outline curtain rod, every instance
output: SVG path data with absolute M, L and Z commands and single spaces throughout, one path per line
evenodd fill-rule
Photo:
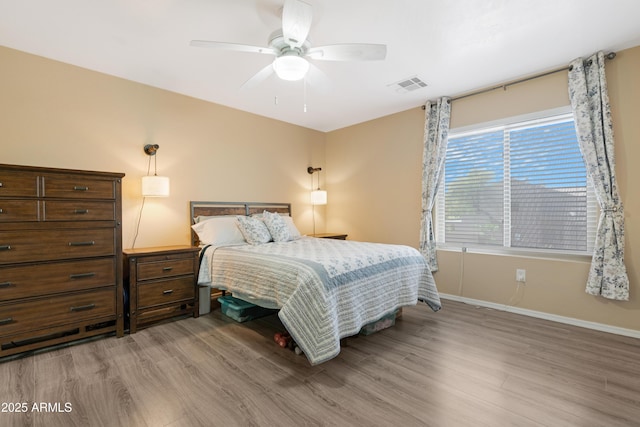
M 564 71 L 568 71 L 570 68 L 570 66 L 566 66 L 561 68 L 556 69 L 517 80 L 509 82 L 504 84 L 482 89 L 466 94 L 451 98 L 450 100 L 454 101 L 488 92 L 499 89 L 504 89 L 505 91 L 507 87 L 518 84 Z M 614 59 L 616 56 L 616 52 L 611 52 L 605 55 L 605 59 L 610 60 Z M 424 110 L 426 107 L 424 104 L 421 108 Z

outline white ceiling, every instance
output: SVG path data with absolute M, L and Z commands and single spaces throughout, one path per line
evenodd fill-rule
M 446 95 L 451 96 L 567 65 L 573 59 L 599 50 L 614 51 L 640 44 L 640 0 L 305 0 L 313 6 L 314 19 L 309 38 L 314 46 L 342 43 L 380 43 L 388 46 L 386 60 L 374 62 L 315 62 L 305 91 L 304 82 L 283 82 L 273 76 L 256 87 L 239 90 L 243 83 L 272 61 L 271 56 L 191 47 L 190 40 L 201 39 L 267 46 L 268 36 L 280 26 L 281 0 L 0 0 L 0 45 L 12 48 L 298 125 L 322 131 L 329 131 L 422 105 L 427 100 Z M 413 76 L 421 77 L 429 86 L 409 93 L 399 93 L 388 85 Z

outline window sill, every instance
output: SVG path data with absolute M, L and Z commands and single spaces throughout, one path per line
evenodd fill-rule
M 437 246 L 435 250 L 446 252 L 459 252 L 486 255 L 490 255 L 516 257 L 551 260 L 564 261 L 570 261 L 590 263 L 593 256 L 589 254 L 571 253 L 560 253 L 532 250 L 526 250 L 502 248 L 475 248 L 444 246 Z

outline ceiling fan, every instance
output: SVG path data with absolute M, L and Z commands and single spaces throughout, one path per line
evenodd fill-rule
M 307 59 L 333 61 L 364 61 L 383 60 L 386 56 L 386 45 L 380 44 L 363 44 L 359 43 L 341 44 L 313 47 L 307 38 L 312 22 L 312 5 L 299 0 L 285 0 L 282 12 L 282 28 L 275 31 L 269 37 L 268 47 L 264 47 L 215 41 L 199 40 L 190 41 L 190 46 L 211 48 L 254 53 L 266 54 L 275 56 L 273 63 L 264 68 L 245 83 L 256 83 L 265 79 L 274 72 L 283 80 L 294 81 L 303 79 L 307 73 L 310 65 Z

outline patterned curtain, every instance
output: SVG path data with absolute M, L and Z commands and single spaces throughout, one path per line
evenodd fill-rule
M 425 121 L 422 178 L 422 209 L 420 243 L 420 251 L 426 259 L 433 273 L 438 270 L 436 255 L 436 245 L 433 224 L 432 212 L 445 161 L 451 109 L 451 103 L 449 98 L 441 98 L 437 102 L 428 104 L 425 109 Z
M 624 217 L 623 208 L 618 192 L 615 173 L 614 138 L 604 65 L 605 58 L 601 51 L 586 60 L 579 58 L 571 62 L 569 70 L 569 91 L 580 147 L 590 179 L 593 184 L 601 210 L 598 225 L 593 257 L 586 288 L 586 293 L 616 300 L 629 300 L 629 283 L 624 262 Z

